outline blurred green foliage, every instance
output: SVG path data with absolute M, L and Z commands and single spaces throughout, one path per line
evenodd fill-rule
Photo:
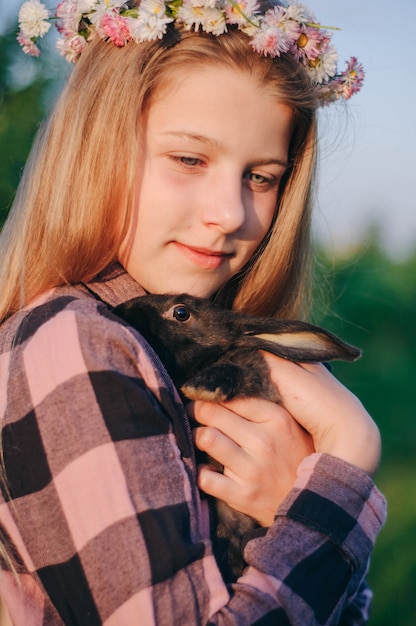
M 15 47 L 14 36 L 8 33 L 0 37 L 0 220 L 2 221 L 12 201 L 23 166 L 31 145 L 34 133 L 44 114 L 42 103 L 42 96 L 45 85 L 45 79 L 38 77 L 28 85 L 19 89 L 14 86 L 10 73 Z
M 56 86 L 67 72 L 65 71 L 68 64 L 54 54 L 53 61 L 47 50 L 44 54 L 44 58 L 34 60 L 22 53 L 17 43 L 15 30 L 10 30 L 0 34 L 0 224 L 3 222 L 12 203 L 22 170 L 38 127 L 50 108 L 56 92 Z
M 416 580 L 416 552 L 414 545 L 416 534 L 416 499 L 414 490 L 416 461 L 416 253 L 406 260 L 395 262 L 388 258 L 379 247 L 376 237 L 370 238 L 370 243 L 347 259 L 332 259 L 322 251 L 318 255 L 319 260 L 315 277 L 316 301 L 315 320 L 361 348 L 363 352 L 362 358 L 354 364 L 335 363 L 334 372 L 362 401 L 380 427 L 383 441 L 383 458 L 376 482 L 388 500 L 388 520 L 376 544 L 370 574 L 370 582 L 375 594 L 370 624 L 374 626 L 390 626 L 394 624 L 416 624 L 416 603 L 414 597 L 414 587 Z M 329 304 L 322 305 L 322 295 L 326 285 L 329 289 L 325 296 Z
M 339 259 L 331 260 L 321 251 L 315 279 L 316 289 L 320 289 L 325 282 L 329 285 L 329 311 L 319 305 L 319 294 L 316 299 L 318 305 L 315 311 L 314 319 L 363 349 L 363 357 L 353 365 L 342 363 L 336 364 L 335 371 L 361 399 L 380 425 L 384 436 L 384 460 L 390 462 L 399 461 L 416 453 L 416 421 L 415 416 L 416 394 L 416 254 L 402 262 L 394 262 L 383 253 L 375 239 L 346 260 Z
M 377 482 L 389 501 L 389 519 L 376 544 L 370 576 L 370 581 L 375 593 L 371 625 L 416 624 L 416 603 L 413 597 L 413 586 L 416 581 L 416 551 L 413 546 L 416 535 L 416 502 L 414 487 L 416 444 L 416 321 L 416 254 L 400 262 L 391 261 L 379 246 L 377 236 L 372 236 L 366 245 L 347 258 L 334 257 L 323 250 L 319 250 L 314 283 L 316 304 L 313 315 L 314 321 L 322 324 L 363 349 L 363 357 L 354 364 L 335 363 L 334 372 L 363 402 L 380 426 L 384 447 L 383 458 Z M 10 68 L 19 56 L 13 34 L 4 34 L 0 39 L 0 221 L 10 207 L 21 172 L 39 122 L 49 107 L 51 85 L 55 84 L 57 71 L 49 75 L 39 59 L 31 80 L 14 81 Z M 25 59 L 22 64 L 33 62 Z

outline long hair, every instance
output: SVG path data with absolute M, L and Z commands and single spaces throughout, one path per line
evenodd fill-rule
M 76 65 L 48 121 L 41 129 L 32 149 L 11 211 L 0 238 L 0 320 L 4 319 L 39 294 L 54 286 L 89 280 L 116 257 L 126 230 L 133 204 L 135 171 L 139 152 L 138 130 L 142 113 L 156 91 L 173 76 L 189 67 L 208 64 L 227 65 L 242 72 L 255 73 L 276 95 L 277 99 L 290 105 L 294 111 L 295 127 L 289 151 L 290 164 L 280 187 L 278 204 L 271 229 L 248 265 L 221 290 L 217 297 L 226 305 L 257 314 L 287 316 L 299 315 L 306 293 L 309 241 L 311 195 L 316 139 L 315 116 L 316 103 L 313 89 L 300 64 L 288 55 L 275 59 L 266 58 L 253 51 L 246 34 L 231 28 L 228 33 L 218 37 L 202 33 L 170 31 L 162 41 L 140 44 L 130 43 L 121 49 L 100 40 L 89 43 Z

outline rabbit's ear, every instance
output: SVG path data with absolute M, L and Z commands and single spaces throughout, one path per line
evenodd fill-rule
M 328 331 L 318 328 L 312 329 L 310 325 L 304 325 L 307 327 L 303 328 L 300 322 L 300 328 L 289 332 L 285 331 L 274 333 L 260 333 L 252 336 L 256 339 L 257 347 L 288 359 L 295 361 L 309 361 L 313 362 L 333 360 L 340 360 L 353 361 L 361 356 L 361 350 L 343 341 Z

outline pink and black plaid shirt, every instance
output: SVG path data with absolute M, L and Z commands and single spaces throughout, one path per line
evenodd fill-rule
M 190 429 L 181 401 L 159 360 L 138 333 L 113 315 L 110 308 L 143 293 L 140 287 L 116 264 L 92 283 L 54 289 L 0 326 L 0 409 L 5 472 L 8 479 L 0 500 L 0 534 L 17 571 L 19 585 L 3 558 L 0 590 L 16 626 L 76 625 L 83 626 L 120 626 L 269 625 L 365 624 L 371 595 L 364 582 L 370 553 L 385 516 L 385 500 L 365 473 L 331 456 L 313 454 L 302 463 L 295 486 L 278 511 L 273 526 L 243 540 L 246 572 L 234 585 L 226 586 L 213 556 L 209 534 L 209 512 L 196 487 L 196 468 Z

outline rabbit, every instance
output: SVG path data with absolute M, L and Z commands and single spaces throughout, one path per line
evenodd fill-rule
M 336 359 L 355 361 L 361 354 L 360 349 L 345 342 L 326 330 L 303 321 L 285 320 L 256 317 L 218 307 L 208 300 L 183 294 L 179 295 L 148 295 L 135 298 L 114 308 L 113 312 L 138 330 L 159 356 L 176 386 L 187 399 L 221 402 L 237 397 L 261 397 L 280 404 L 278 391 L 270 379 L 268 366 L 262 354 L 262 350 L 296 362 L 318 362 Z M 233 509 L 224 502 L 217 500 L 216 507 L 218 521 L 214 543 L 214 552 L 226 579 L 233 580 L 242 574 L 245 565 L 242 557 L 240 543 L 242 535 L 260 527 L 254 519 Z

